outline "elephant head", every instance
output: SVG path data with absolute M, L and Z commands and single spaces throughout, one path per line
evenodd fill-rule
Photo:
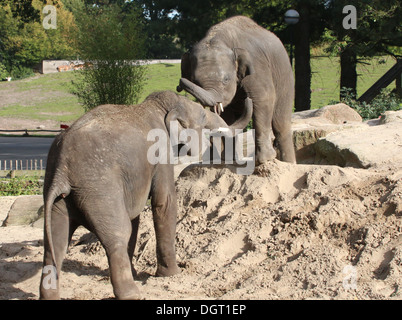
M 215 108 L 218 113 L 222 112 L 225 107 L 230 104 L 234 97 L 238 86 L 245 77 L 254 73 L 254 71 L 249 54 L 246 50 L 238 48 L 229 49 L 228 47 L 220 43 L 206 45 L 205 43 L 196 45 L 191 51 L 183 55 L 182 60 L 182 77 L 176 91 L 184 90 L 193 95 L 202 105 Z
M 188 143 L 187 139 L 189 131 L 197 135 L 194 140 L 191 136 L 191 143 L 198 143 L 197 150 L 199 150 L 203 153 L 209 145 L 209 143 L 206 139 L 202 139 L 203 129 L 211 129 L 210 133 L 217 133 L 224 137 L 233 137 L 236 129 L 243 129 L 247 124 L 252 115 L 253 109 L 251 99 L 245 99 L 244 115 L 236 122 L 229 126 L 218 114 L 214 113 L 209 110 L 204 108 L 199 104 L 188 99 L 182 96 L 177 96 L 179 101 L 167 114 L 165 118 L 165 124 L 170 135 L 171 141 L 175 141 L 172 146 L 182 146 Z M 192 129 L 186 132 L 188 134 L 181 135 L 182 130 Z M 177 137 L 178 140 L 171 139 Z
M 180 130 L 185 129 L 193 129 L 200 132 L 203 129 L 210 129 L 213 131 L 219 131 L 224 134 L 233 135 L 235 129 L 243 129 L 247 124 L 253 113 L 253 105 L 251 99 L 247 98 L 245 100 L 243 114 L 238 120 L 229 126 L 218 114 L 214 113 L 209 110 L 204 108 L 199 104 L 179 95 L 178 97 L 179 101 L 174 108 L 171 109 L 166 116 L 165 121 L 166 126 L 169 132 L 172 122 L 176 122 Z

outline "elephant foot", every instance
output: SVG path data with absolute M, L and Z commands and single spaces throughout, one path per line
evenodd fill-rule
M 40 298 L 38 299 L 43 300 L 60 300 L 59 290 L 51 290 L 49 289 L 43 292 L 41 287 Z
M 129 289 L 119 289 L 114 291 L 115 295 L 118 300 L 139 300 L 141 299 L 141 295 L 139 290 L 136 285 L 132 285 Z
M 169 267 L 158 265 L 156 273 L 157 278 L 158 277 L 165 277 L 172 276 L 181 272 L 181 269 L 177 266 L 176 262 L 173 266 Z
M 256 166 L 261 165 L 269 161 L 271 161 L 275 159 L 277 155 L 277 154 L 274 148 L 272 147 L 264 150 L 260 150 L 256 152 L 255 162 Z

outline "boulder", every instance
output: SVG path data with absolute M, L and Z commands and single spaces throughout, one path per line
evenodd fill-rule
M 319 139 L 315 145 L 315 150 L 316 156 L 315 163 L 320 164 L 326 164 L 344 166 L 349 166 L 359 168 L 379 167 L 391 163 L 402 163 L 402 121 L 400 122 L 391 122 L 387 124 L 375 126 L 369 126 L 334 132 L 329 134 L 325 137 Z
M 326 119 L 330 122 L 334 124 L 343 124 L 353 122 L 357 122 L 362 123 L 362 118 L 355 110 L 343 103 L 340 103 L 335 105 L 329 105 L 319 109 L 316 112 L 315 117 L 318 117 Z
M 43 213 L 43 195 L 34 195 L 32 196 L 21 196 L 17 197 L 10 209 L 8 213 L 7 217 L 3 222 L 2 226 L 23 225 L 28 225 L 34 222 L 40 218 Z
M 340 124 L 353 123 L 357 122 L 360 123 L 362 122 L 362 118 L 355 110 L 343 103 L 338 104 L 325 106 L 319 109 L 315 109 L 298 112 L 295 112 L 292 116 L 292 124 L 301 123 L 314 125 L 321 124 L 319 125 L 330 124 Z
M 292 116 L 292 123 L 293 137 L 296 154 L 297 163 L 311 164 L 316 162 L 316 151 L 315 144 L 319 139 L 328 135 L 329 133 L 351 128 L 362 126 L 362 118 L 357 112 L 345 104 L 341 103 L 334 105 L 329 105 L 319 109 L 308 110 L 299 112 L 295 112 Z
M 398 110 L 400 111 L 387 111 L 381 116 L 380 121 L 381 124 L 385 124 L 393 122 L 402 122 L 402 110 Z

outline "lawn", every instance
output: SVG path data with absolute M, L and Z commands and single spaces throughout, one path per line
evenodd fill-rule
M 0 117 L 14 117 L 41 120 L 49 119 L 64 122 L 73 121 L 83 114 L 83 109 L 75 96 L 70 93 L 71 87 L 71 82 L 74 78 L 74 72 L 64 72 L 37 76 L 22 80 L 7 82 L 0 82 Z M 312 59 L 312 107 L 317 108 L 339 100 L 339 58 L 318 57 Z M 148 66 L 145 86 L 140 99 L 141 103 L 151 92 L 165 90 L 175 90 L 180 78 L 180 64 L 157 64 Z M 384 74 L 396 62 L 390 57 L 382 57 L 365 61 L 358 68 L 359 77 L 358 84 L 358 94 L 359 96 Z M 396 84 L 392 83 L 389 87 L 394 88 Z
M 312 108 L 318 108 L 326 105 L 334 101 L 339 101 L 340 69 L 339 58 L 321 57 L 311 58 L 312 78 L 312 89 L 311 102 Z M 371 59 L 363 60 L 362 63 L 358 64 L 357 71 L 358 75 L 357 92 L 358 97 L 364 93 L 369 88 L 396 63 L 392 57 L 377 57 Z M 389 87 L 391 89 L 395 89 L 395 82 L 392 82 Z

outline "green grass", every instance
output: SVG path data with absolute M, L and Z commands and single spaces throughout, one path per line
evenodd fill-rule
M 312 87 L 311 104 L 312 108 L 318 108 L 326 105 L 334 101 L 339 101 L 340 83 L 340 69 L 339 58 L 318 57 L 311 60 L 312 76 Z M 359 63 L 357 69 L 358 76 L 357 91 L 357 97 L 361 95 L 369 88 L 395 64 L 395 60 L 390 57 L 381 57 L 361 61 L 364 63 Z M 391 89 L 395 89 L 395 82 L 392 82 L 389 87 Z
M 60 98 L 44 102 L 39 105 L 28 106 L 24 105 L 17 104 L 4 107 L 0 109 L 0 117 L 4 117 L 25 118 L 39 120 L 54 120 L 62 122 L 67 122 L 76 120 L 79 116 L 83 114 L 83 110 L 74 97 L 69 98 Z
M 146 77 L 147 81 L 140 99 L 140 102 L 144 100 L 148 95 L 155 91 L 161 91 L 168 90 L 175 91 L 178 84 L 181 76 L 180 64 L 156 64 L 148 66 L 147 76 Z
M 26 79 L 9 82 L 0 82 L 0 117 L 14 117 L 41 120 L 54 120 L 62 122 L 69 122 L 73 121 L 82 115 L 84 111 L 76 96 L 71 94 L 71 82 L 74 78 L 74 72 L 63 72 L 54 74 L 40 75 Z M 340 75 L 339 58 L 318 57 L 311 60 L 312 70 L 312 108 L 322 107 L 334 101 L 339 101 L 339 79 Z M 140 99 L 140 103 L 151 93 L 155 91 L 168 90 L 175 91 L 180 79 L 180 64 L 157 64 L 147 66 L 147 81 Z M 358 97 L 396 63 L 391 57 L 383 57 L 364 61 L 369 64 L 358 64 Z M 5 105 L 1 96 L 15 95 L 14 101 Z M 389 88 L 396 87 L 393 81 Z

